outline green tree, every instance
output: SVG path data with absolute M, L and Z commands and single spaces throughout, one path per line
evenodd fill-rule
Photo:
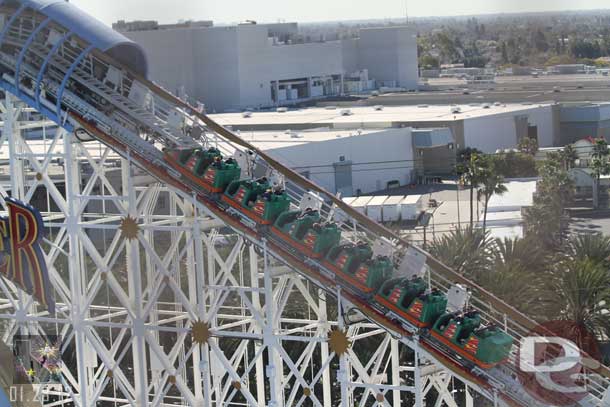
M 590 167 L 593 172 L 594 183 L 593 188 L 593 204 L 594 208 L 599 208 L 599 193 L 601 176 L 610 174 L 610 163 L 608 159 L 610 155 L 610 151 L 607 143 L 604 138 L 597 138 L 593 147 L 592 158 Z
M 487 233 L 480 229 L 469 228 L 455 229 L 449 233 L 434 239 L 429 248 L 430 253 L 448 266 L 460 273 L 468 275 L 476 280 L 486 273 L 491 263 L 491 250 L 490 245 L 492 241 Z
M 509 63 L 509 59 L 506 42 L 503 41 L 501 47 L 502 63 L 507 64 Z
M 427 54 L 420 57 L 420 67 L 424 69 L 438 69 L 440 66 L 440 62 L 437 58 Z
M 480 174 L 480 181 L 482 186 L 481 190 L 484 201 L 484 207 L 483 230 L 486 231 L 486 224 L 489 201 L 493 195 L 501 195 L 508 191 L 504 181 L 504 177 L 497 172 L 492 160 L 491 162 L 484 166 Z
M 456 171 L 460 177 L 463 183 L 469 185 L 470 213 L 470 228 L 474 228 L 474 192 L 479 186 L 481 182 L 483 173 L 487 164 L 481 151 L 476 149 L 466 148 L 460 153 Z
M 519 152 L 510 151 L 497 154 L 492 156 L 494 166 L 498 174 L 506 178 L 515 178 L 538 177 L 538 171 L 536 166 L 536 162 L 533 156 Z
M 522 153 L 527 154 L 533 156 L 536 154 L 539 148 L 537 139 L 528 137 L 524 137 L 518 144 L 518 148 Z
M 571 237 L 568 243 L 568 255 L 574 260 L 584 261 L 588 260 L 594 263 L 607 267 L 610 265 L 610 237 L 604 235 L 600 233 L 587 234 L 579 234 Z
M 554 292 L 551 300 L 557 312 L 557 317 L 572 322 L 578 331 L 579 335 L 585 332 L 593 333 L 598 338 L 610 333 L 610 312 L 606 309 L 610 303 L 610 275 L 604 267 L 590 260 L 568 260 L 558 263 L 554 271 Z
M 578 157 L 576 150 L 573 144 L 567 144 L 560 153 L 562 162 L 564 165 L 564 169 L 568 171 L 574 167 L 575 162 Z
M 513 265 L 524 269 L 535 274 L 540 274 L 544 272 L 547 266 L 548 253 L 540 245 L 536 239 L 526 238 L 513 238 L 495 239 L 492 253 L 494 264 Z
M 541 52 L 545 52 L 549 50 L 550 46 L 545 35 L 542 31 L 541 29 L 537 29 L 533 35 L 533 40 L 534 46 L 536 50 Z
M 542 276 L 533 273 L 527 270 L 524 266 L 514 263 L 501 263 L 494 264 L 493 268 L 479 277 L 477 283 L 504 301 L 531 316 L 540 317 L 546 308 L 541 307 L 540 287 Z
M 537 191 L 534 198 L 533 206 L 524 211 L 525 229 L 527 234 L 540 240 L 546 248 L 556 247 L 560 244 L 562 233 L 565 227 L 564 210 L 571 203 L 573 194 L 573 183 L 562 163 L 560 154 L 551 152 L 539 168 L 540 179 L 537 183 Z

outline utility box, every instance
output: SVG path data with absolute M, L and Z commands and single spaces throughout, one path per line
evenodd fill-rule
M 363 214 L 367 214 L 367 204 L 374 198 L 371 196 L 361 196 L 363 197 L 359 197 L 351 203 L 351 205 L 354 209 Z
M 423 209 L 422 195 L 409 195 L 404 198 L 400 204 L 400 208 L 401 218 L 402 221 L 413 221 L 417 220 Z
M 366 210 L 368 217 L 379 223 L 384 222 L 383 213 L 383 206 L 385 201 L 387 200 L 388 196 L 376 196 L 371 199 L 367 205 L 367 209 Z
M 401 216 L 400 205 L 405 198 L 405 196 L 389 196 L 383 205 L 383 222 L 396 222 L 400 220 Z

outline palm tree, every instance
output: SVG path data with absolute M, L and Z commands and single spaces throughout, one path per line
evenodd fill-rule
M 610 174 L 610 163 L 607 161 L 610 154 L 606 140 L 603 138 L 597 138 L 593 147 L 591 166 L 593 173 L 594 182 L 593 189 L 593 204 L 594 208 L 599 208 L 599 189 L 601 176 Z
M 533 156 L 537 153 L 539 147 L 537 139 L 528 137 L 525 137 L 519 142 L 518 147 L 520 151 L 520 152 Z
M 470 227 L 473 228 L 474 224 L 474 191 L 479 185 L 481 181 L 481 176 L 484 169 L 485 162 L 481 151 L 477 150 L 478 149 L 466 148 L 460 154 L 460 161 L 457 166 L 456 170 L 464 183 L 469 185 L 470 191 Z
M 503 238 L 505 239 L 495 238 L 494 245 L 492 251 L 493 258 L 495 266 L 502 265 L 520 267 L 528 272 L 536 274 L 541 274 L 545 271 L 548 257 L 544 249 L 540 247 L 537 239 L 527 237 L 523 238 L 516 238 Z
M 540 290 L 547 276 L 547 256 L 545 251 L 541 249 L 536 239 L 524 238 L 506 238 L 502 239 L 496 238 L 492 246 L 491 253 L 493 264 L 489 272 L 482 276 L 479 283 L 493 293 L 515 307 L 535 318 L 544 317 L 548 301 L 545 300 L 546 293 Z
M 571 237 L 568 243 L 568 252 L 570 257 L 574 260 L 589 260 L 596 264 L 607 266 L 609 265 L 610 255 L 610 237 L 604 235 L 600 233 L 595 233 L 593 234 L 580 234 Z
M 467 274 L 474 278 L 483 275 L 488 269 L 491 263 L 491 245 L 492 241 L 487 233 L 480 229 L 475 229 L 469 227 L 461 229 L 455 229 L 449 233 L 434 239 L 429 248 L 430 253 L 448 266 L 460 273 Z
M 604 267 L 588 260 L 568 260 L 559 263 L 555 270 L 554 296 L 552 300 L 554 306 L 560 319 L 570 321 L 577 331 L 575 332 L 581 339 L 586 331 L 599 338 L 610 333 L 610 313 L 607 308 L 610 304 L 610 275 Z
M 483 188 L 481 189 L 484 200 L 484 209 L 483 230 L 487 229 L 486 228 L 486 223 L 488 210 L 489 200 L 494 194 L 501 195 L 507 192 L 507 188 L 504 182 L 504 177 L 498 174 L 492 164 L 486 170 L 481 173 L 481 179 Z
M 575 162 L 577 158 L 578 160 L 578 155 L 576 150 L 572 144 L 568 144 L 560 153 L 562 161 L 564 165 L 564 169 L 567 171 L 573 168 Z
M 483 274 L 477 279 L 477 283 L 507 303 L 535 318 L 544 316 L 545 307 L 541 306 L 544 301 L 541 297 L 540 287 L 543 275 L 530 272 L 522 265 L 515 262 L 509 262 L 507 263 L 498 263 L 494 264 L 493 269 Z

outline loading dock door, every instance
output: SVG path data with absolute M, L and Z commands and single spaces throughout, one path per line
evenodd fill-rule
M 352 168 L 352 161 L 345 161 L 343 162 L 338 162 L 333 164 L 335 173 L 335 193 L 341 193 L 341 197 L 349 197 L 353 196 Z

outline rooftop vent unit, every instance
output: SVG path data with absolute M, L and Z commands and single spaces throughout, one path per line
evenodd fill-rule
M 349 109 L 345 109 L 341 110 L 340 114 L 343 116 L 349 116 L 353 114 L 351 110 Z
M 290 135 L 291 138 L 295 139 L 304 138 L 304 136 L 299 134 L 295 132 L 291 132 Z
M 278 107 L 276 111 L 279 113 L 284 113 L 288 112 L 288 108 L 286 107 Z
M 483 109 L 490 109 L 491 105 L 488 103 L 483 104 Z
M 244 118 L 248 118 L 252 117 L 252 112 L 250 111 L 246 111 L 242 113 L 242 117 Z
M 456 107 L 452 107 L 451 109 L 451 113 L 454 114 L 458 114 L 462 112 L 461 107 L 457 106 Z
M 501 104 L 500 102 L 496 102 L 495 101 L 494 106 L 498 107 L 502 105 Z
M 374 105 L 374 110 L 377 111 L 381 111 L 385 108 L 381 105 L 376 105 L 375 107 Z

